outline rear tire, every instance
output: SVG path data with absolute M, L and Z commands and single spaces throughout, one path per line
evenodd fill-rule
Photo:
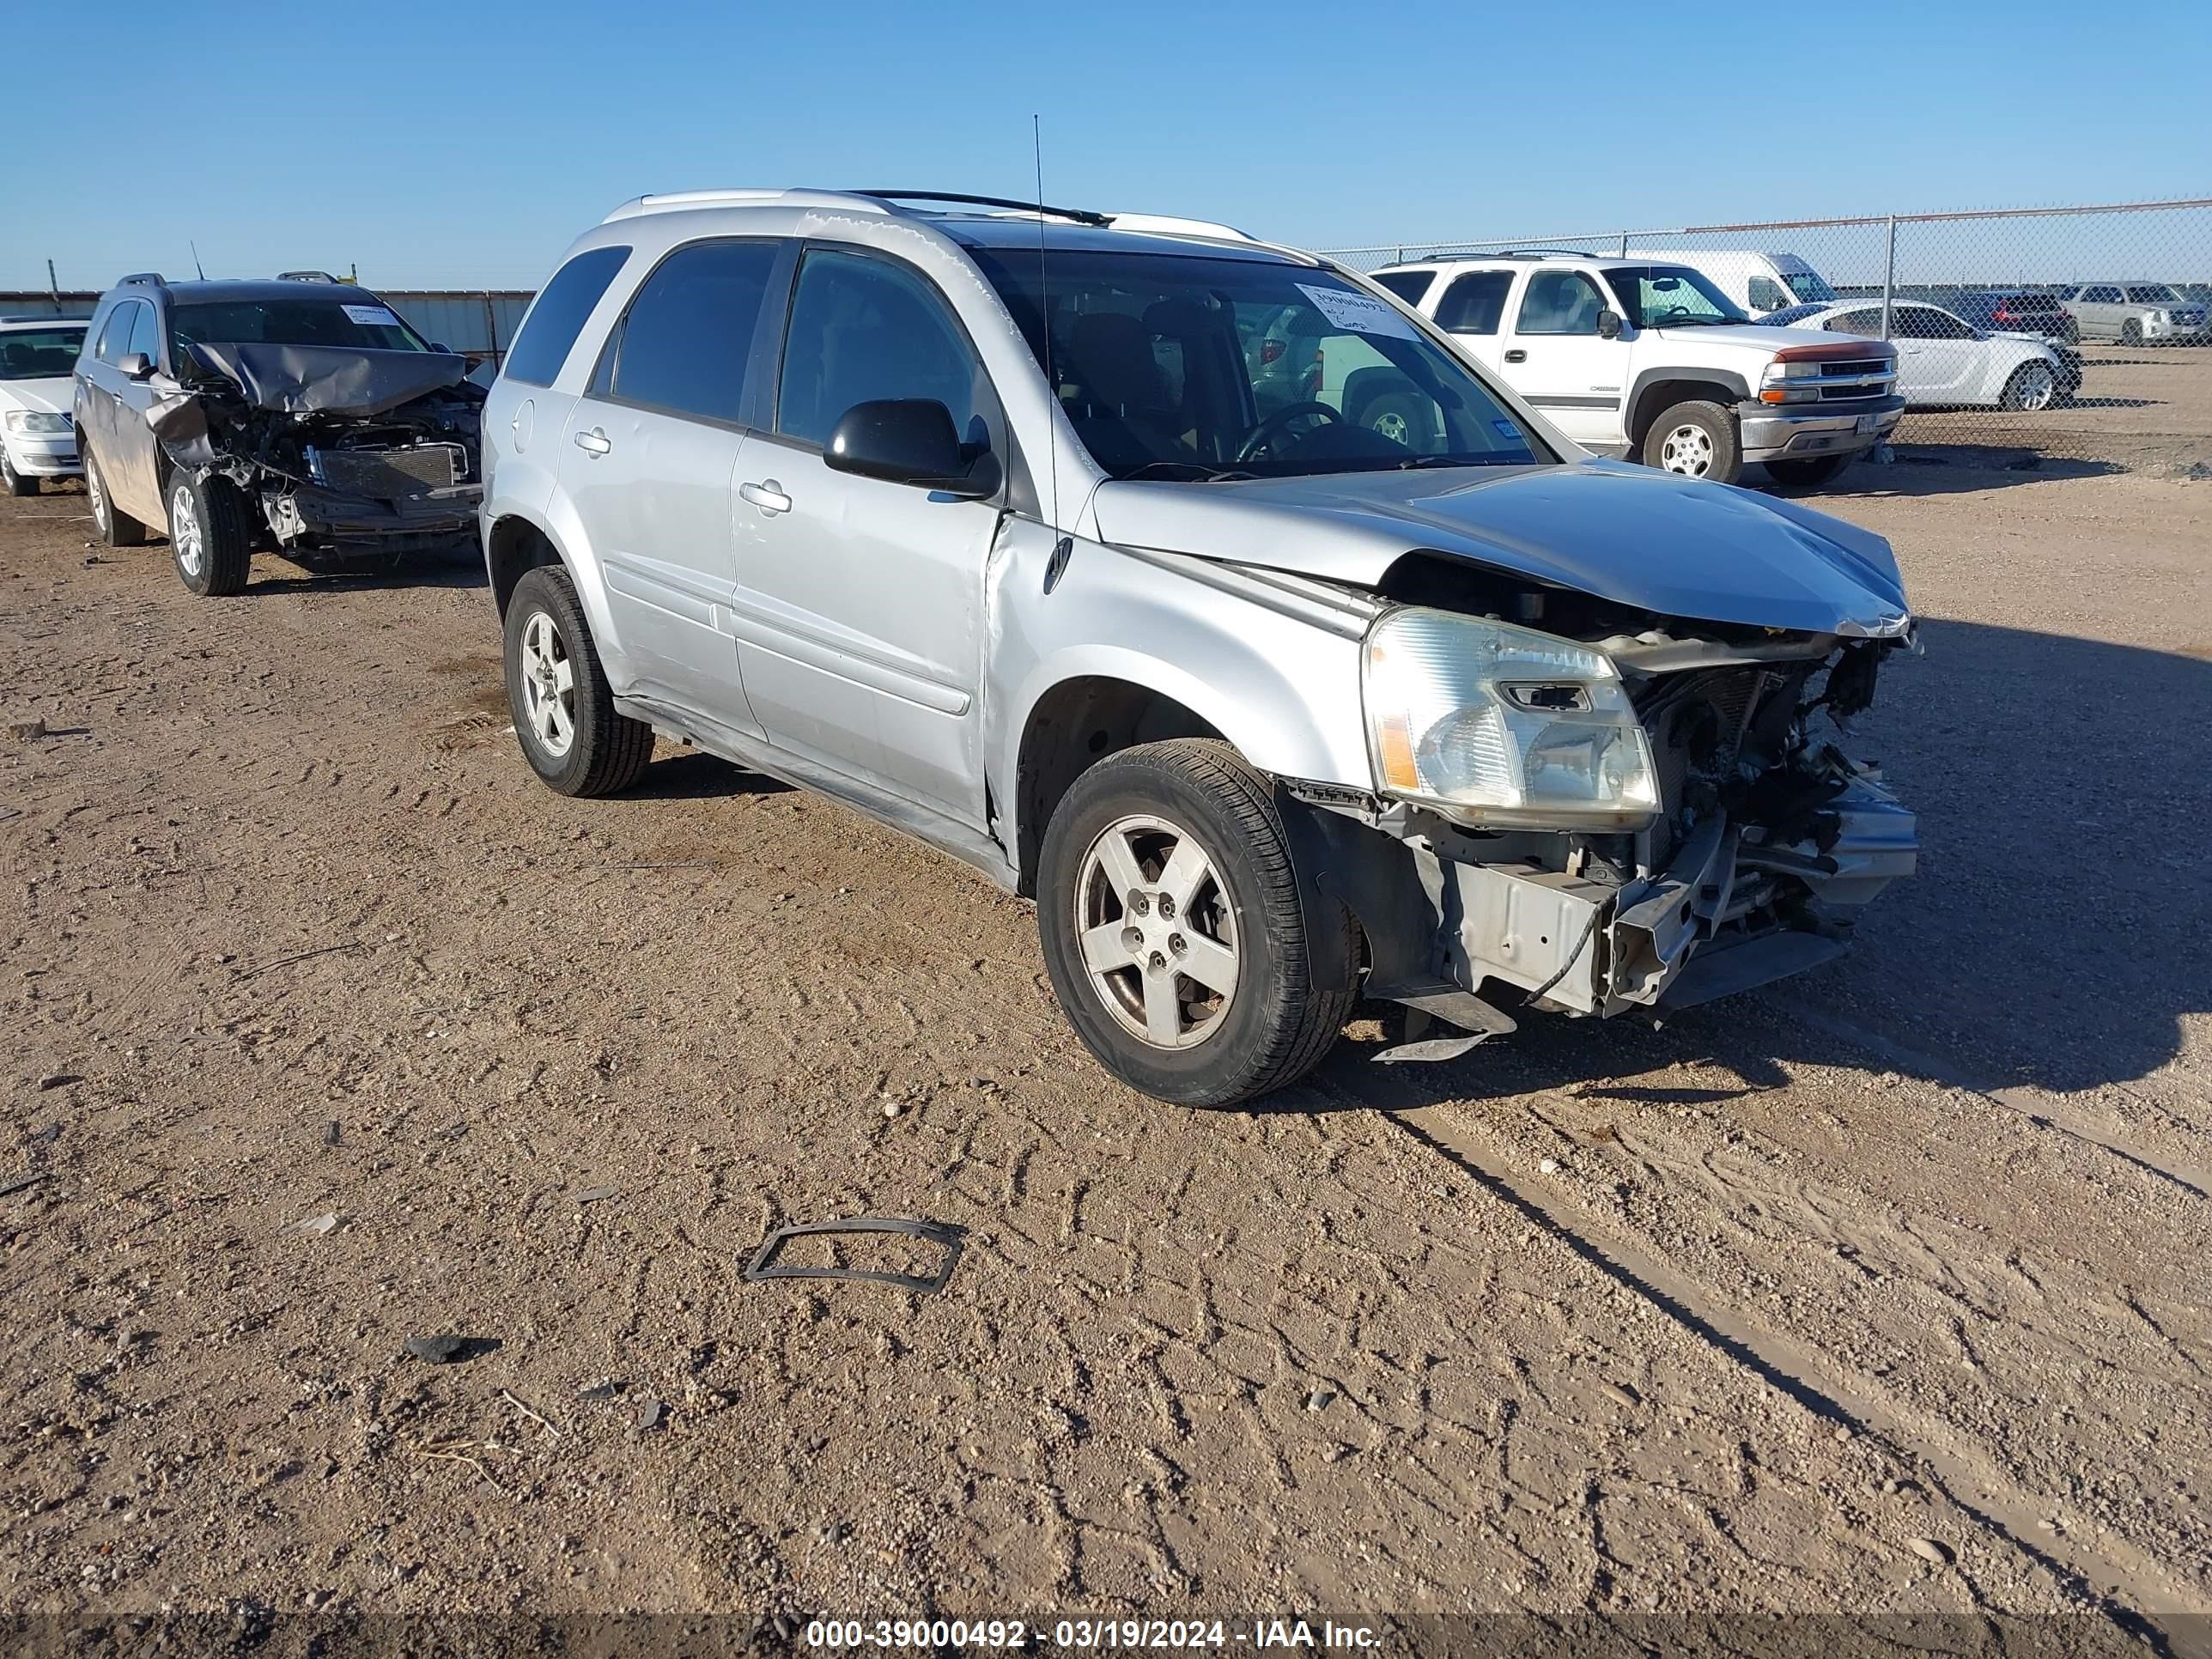
M 4 483 L 6 492 L 9 496 L 20 498 L 36 495 L 40 491 L 40 481 L 37 477 L 18 474 L 7 461 L 3 452 L 0 452 L 0 483 Z
M 96 531 L 103 544 L 114 548 L 143 546 L 148 538 L 145 526 L 116 508 L 96 459 L 88 447 L 79 440 L 84 459 L 86 487 Z
M 1112 755 L 1078 777 L 1046 827 L 1036 886 L 1041 944 L 1058 1000 L 1079 1037 L 1111 1074 L 1152 1097 L 1193 1107 L 1226 1107 L 1282 1088 L 1312 1069 L 1337 1038 L 1355 999 L 1353 984 L 1316 983 L 1313 963 L 1358 961 L 1343 907 L 1303 894 L 1272 785 L 1222 741 L 1184 738 L 1141 745 Z M 1313 938 L 1309 929 L 1338 929 L 1336 938 Z
M 1666 409 L 1647 431 L 1642 447 L 1644 464 L 1686 477 L 1731 484 L 1739 482 L 1743 468 L 1738 430 L 1733 415 L 1721 404 L 1707 400 L 1686 400 Z
M 167 484 L 172 557 L 180 579 L 188 591 L 204 597 L 230 597 L 243 592 L 248 582 L 251 561 L 251 541 L 245 496 L 228 478 L 213 473 L 200 480 L 180 471 L 172 476 Z
M 654 741 L 652 726 L 618 714 L 585 614 L 566 570 L 550 565 L 530 569 L 517 583 L 508 604 L 505 630 L 505 679 L 519 742 L 534 772 L 553 791 L 572 798 L 615 794 L 635 785 L 651 761 Z
M 1790 489 L 1814 489 L 1825 485 L 1841 474 L 1857 456 L 1851 454 L 1836 454 L 1795 460 L 1778 459 L 1766 462 L 1767 471 L 1776 483 Z

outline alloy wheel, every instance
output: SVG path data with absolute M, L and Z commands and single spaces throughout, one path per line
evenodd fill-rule
M 1711 470 L 1714 460 L 1714 446 L 1710 434 L 1703 427 L 1686 422 L 1666 434 L 1660 447 L 1660 460 L 1662 470 L 1692 477 L 1702 477 Z
M 2033 363 L 2024 367 L 2020 372 L 2016 395 L 2019 407 L 2023 410 L 2036 411 L 2048 408 L 2055 399 L 2057 390 L 2056 379 L 2046 364 Z
M 180 482 L 173 491 L 170 505 L 170 536 L 174 560 L 184 574 L 197 580 L 203 573 L 205 556 L 204 538 L 190 487 Z
M 1180 1049 L 1202 1043 L 1219 1029 L 1238 989 L 1242 964 L 1233 910 L 1212 857 L 1191 834 L 1162 817 L 1141 814 L 1117 820 L 1097 836 L 1085 854 L 1074 889 L 1075 929 L 1090 985 L 1109 1013 L 1129 1033 L 1155 1048 Z
M 86 486 L 95 527 L 105 540 L 111 532 L 108 500 L 98 467 L 88 461 L 85 472 Z
M 574 668 L 558 627 L 550 615 L 539 610 L 526 620 L 521 635 L 522 662 L 520 680 L 524 704 L 523 717 L 535 740 L 546 753 L 556 757 L 567 755 L 575 738 Z

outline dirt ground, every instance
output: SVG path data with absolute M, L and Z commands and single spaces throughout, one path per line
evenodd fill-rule
M 0 714 L 46 732 L 0 741 L 0 1231 L 5 1250 L 0 1613 L 80 1618 L 212 1609 L 251 1631 L 304 1609 L 435 1614 L 612 1611 L 780 1615 L 1366 1615 L 1816 1613 L 2018 1620 L 2042 1643 L 2148 1636 L 2192 1651 L 2212 1608 L 2212 886 L 2203 855 L 2212 752 L 2212 487 L 2180 481 L 1860 467 L 1826 504 L 1894 539 L 1926 627 L 1926 658 L 1894 665 L 1859 741 L 1923 815 L 1923 870 L 1877 907 L 1852 957 L 1790 985 L 1648 1026 L 1541 1022 L 1446 1067 L 1382 1069 L 1365 1018 L 1312 1081 L 1258 1111 L 1197 1115 L 1134 1097 L 1091 1066 L 1050 1001 L 1027 906 L 841 808 L 667 746 L 635 796 L 576 804 L 538 787 L 507 735 L 490 601 L 465 562 L 392 578 L 309 578 L 264 559 L 242 599 L 191 599 L 161 548 L 92 550 L 81 495 L 0 503 Z M 931 1217 L 969 1230 L 945 1293 L 739 1276 L 770 1228 L 870 1212 Z M 410 1358 L 410 1336 L 470 1338 L 459 1364 Z

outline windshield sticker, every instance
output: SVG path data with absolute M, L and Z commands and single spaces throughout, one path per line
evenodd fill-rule
M 1407 319 L 1377 298 L 1352 291 L 1300 283 L 1296 285 L 1334 326 L 1360 333 L 1415 340 L 1420 337 Z
M 341 306 L 344 313 L 354 324 L 368 326 L 398 327 L 399 324 L 396 315 L 388 309 L 380 306 L 349 305 Z
M 1510 440 L 1518 441 L 1523 440 L 1523 434 L 1516 422 L 1504 417 L 1493 420 L 1493 426 L 1502 435 Z

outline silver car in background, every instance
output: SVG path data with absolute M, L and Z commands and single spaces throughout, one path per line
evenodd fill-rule
M 1531 1010 L 1582 1017 L 1685 1005 L 1754 986 L 1836 957 L 1863 905 L 1916 864 L 1914 820 L 1838 736 L 1914 629 L 1895 562 L 1881 539 L 1790 501 L 1590 458 L 1378 288 L 1316 258 L 1214 228 L 945 196 L 730 190 L 637 199 L 580 238 L 538 296 L 486 404 L 483 542 L 521 751 L 550 788 L 589 796 L 634 785 L 662 737 L 825 792 L 1035 898 L 1045 964 L 1070 1024 L 1112 1073 L 1163 1100 L 1221 1106 L 1283 1087 L 1321 1060 L 1360 994 L 1404 1006 L 1403 1059 L 1459 1054 Z M 1387 395 L 1419 417 L 1378 432 L 1346 411 Z M 1317 366 L 1285 394 L 1284 356 Z
M 2078 286 L 2061 295 L 2061 302 L 2077 324 L 2082 338 L 2113 341 L 2130 346 L 2154 343 L 2198 343 L 2208 337 L 2208 307 L 2162 283 L 2095 283 Z

